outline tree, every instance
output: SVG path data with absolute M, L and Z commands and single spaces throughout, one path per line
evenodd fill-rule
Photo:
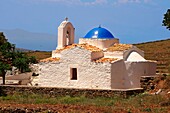
M 20 52 L 16 52 L 15 55 L 15 59 L 13 61 L 13 65 L 18 68 L 21 73 L 25 72 L 30 71 L 29 66 L 29 62 L 30 64 L 29 59 L 24 53 Z
M 161 25 L 166 26 L 167 29 L 170 30 L 170 10 L 169 8 L 165 14 L 164 13 L 164 18 L 162 22 L 163 24 Z
M 9 64 L 8 64 L 1 62 L 0 63 L 0 76 L 2 76 L 3 80 L 3 84 L 5 84 L 5 78 L 6 70 L 9 70 L 10 68 Z
M 7 40 L 4 35 L 3 32 L 0 32 L 0 45 L 1 45 L 6 42 L 7 42 Z
M 11 58 L 12 52 L 14 52 L 13 48 L 13 44 L 12 46 L 8 41 L 7 43 L 7 40 L 2 32 L 0 32 L 0 76 L 2 76 L 3 80 L 3 84 L 5 84 L 5 78 L 6 70 L 9 70 L 11 66 L 12 60 L 12 56 Z
M 7 42 L 7 40 L 2 32 L 0 32 L 0 76 L 2 76 L 3 82 L 4 85 L 5 83 L 5 78 L 6 70 L 9 70 L 10 68 L 10 61 L 9 63 L 10 59 L 8 59 L 10 55 L 10 53 L 9 53 L 12 47 L 12 45 L 11 44 Z
M 6 70 L 8 70 L 12 68 L 12 66 L 14 66 L 18 68 L 21 73 L 30 71 L 29 65 L 30 63 L 34 63 L 37 61 L 33 58 L 35 57 L 29 57 L 25 54 L 21 52 L 16 52 L 15 49 L 15 45 L 8 42 L 4 35 L 2 34 L 4 33 L 0 33 L 0 76 L 2 76 L 3 80 L 3 84 L 5 84 L 5 78 Z
M 35 64 L 37 63 L 37 61 L 35 57 L 36 56 L 30 56 L 29 58 L 29 62 Z

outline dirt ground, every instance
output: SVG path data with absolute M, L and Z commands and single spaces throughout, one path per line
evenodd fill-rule
M 170 113 L 170 94 L 168 94 L 166 93 L 170 91 L 170 77 L 167 77 L 167 78 L 163 80 L 161 78 L 157 78 L 159 79 L 155 81 L 157 85 L 156 86 L 154 90 L 150 91 L 150 93 L 152 93 L 157 91 L 162 88 L 162 92 L 159 94 L 166 98 L 164 101 L 157 104 L 153 101 L 157 101 L 150 98 L 146 98 L 151 100 L 153 100 L 149 103 L 141 104 L 140 106 L 136 107 L 134 107 L 134 103 L 130 103 L 127 105 L 117 102 L 113 105 L 109 106 L 99 106 L 95 105 L 79 104 L 18 104 L 14 102 L 16 101 L 1 101 L 0 106 L 0 113 L 42 113 L 149 113 Z M 129 101 L 132 102 L 136 102 L 135 100 L 133 101 Z M 138 99 L 141 97 L 137 98 Z
M 137 109 L 132 106 L 133 107 L 126 109 L 128 108 L 123 108 L 122 106 L 110 107 L 93 106 L 91 105 L 66 105 L 58 104 L 54 105 L 46 104 L 14 104 L 16 103 L 10 104 L 4 104 L 0 103 L 0 113 L 3 111 L 3 113 L 34 113 L 32 112 L 37 113 L 37 112 L 40 113 L 146 113 L 148 112 L 155 113 L 154 111 L 147 109 L 148 106 L 143 107 L 140 109 Z M 159 109 L 159 106 L 153 106 L 155 105 L 151 106 L 150 107 L 150 108 L 155 109 Z M 167 109 L 165 113 L 170 113 L 170 107 L 168 107 L 168 112 L 167 112 Z M 146 109 L 144 110 L 140 110 L 142 109 Z
M 4 104 L 0 103 L 0 110 L 3 110 L 3 112 L 25 112 L 29 113 L 34 112 L 41 112 L 45 113 L 43 112 L 53 113 L 57 112 L 61 113 L 72 112 L 70 113 L 76 112 L 81 113 L 85 112 L 83 113 L 97 113 L 112 112 L 116 113 L 119 112 L 123 113 L 127 113 L 127 111 L 123 110 L 120 109 L 119 111 L 112 109 L 108 107 L 100 107 L 85 105 L 65 105 L 59 104 L 55 105 L 43 104 L 32 105 L 34 104 Z

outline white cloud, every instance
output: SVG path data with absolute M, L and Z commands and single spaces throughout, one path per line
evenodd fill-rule
M 144 0 L 145 3 L 151 2 L 153 0 Z
M 107 4 L 109 2 L 106 0 L 96 0 L 93 2 L 84 2 L 85 5 L 94 5 L 98 4 L 102 5 L 103 4 Z
M 116 2 L 121 3 L 139 3 L 141 1 L 137 0 L 119 0 Z
M 152 1 L 150 0 L 118 0 L 114 3 L 116 4 L 120 4 L 133 3 L 147 3 Z
M 17 0 L 20 1 L 24 1 L 36 3 L 44 2 L 57 3 L 61 3 L 67 5 L 90 5 L 88 6 L 93 5 L 107 5 L 111 4 L 109 5 L 113 4 L 116 5 L 120 4 L 135 3 L 148 3 L 152 1 L 153 0 L 94 0 L 90 2 L 85 0 Z
M 96 0 L 92 2 L 88 2 L 80 0 L 33 0 L 31 1 L 40 2 L 50 2 L 59 3 L 63 3 L 68 5 L 68 4 L 72 5 L 70 4 L 79 5 L 98 5 L 107 4 L 108 0 Z

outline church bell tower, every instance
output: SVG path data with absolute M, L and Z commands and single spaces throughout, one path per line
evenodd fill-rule
M 68 21 L 68 18 L 65 18 L 65 19 L 60 25 L 58 28 L 58 45 L 56 49 L 59 49 L 64 47 L 68 45 L 70 45 L 74 43 L 74 37 L 75 33 L 74 35 L 75 29 L 72 24 L 72 23 Z

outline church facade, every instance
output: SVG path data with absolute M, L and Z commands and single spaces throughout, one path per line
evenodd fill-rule
M 143 76 L 152 76 L 156 75 L 156 61 L 149 61 L 144 58 L 144 52 L 136 47 L 132 45 L 128 44 L 120 44 L 118 39 L 113 36 L 111 32 L 104 28 L 100 26 L 89 31 L 84 37 L 79 39 L 79 43 L 77 44 L 74 43 L 75 28 L 73 26 L 71 22 L 67 19 L 62 22 L 58 28 L 58 45 L 56 49 L 52 51 L 52 57 L 40 61 L 38 65 L 38 69 L 39 77 L 33 82 L 39 85 L 37 86 L 48 87 L 74 88 L 93 89 L 125 89 L 140 88 L 140 78 Z

